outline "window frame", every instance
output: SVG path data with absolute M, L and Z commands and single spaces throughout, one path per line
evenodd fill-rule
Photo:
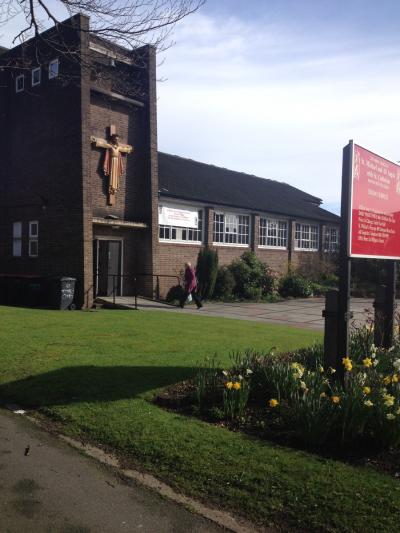
M 23 74 L 19 74 L 15 79 L 15 92 L 18 93 L 23 92 L 25 89 L 25 75 Z M 22 80 L 22 87 L 19 88 L 19 81 Z
M 34 221 L 29 221 L 29 246 L 28 251 L 29 257 L 38 257 L 39 253 L 38 245 L 39 237 L 39 222 L 36 220 L 32 220 Z M 32 252 L 32 245 L 36 245 L 36 252 Z M 36 225 L 36 232 L 35 234 L 32 230 L 32 226 Z
M 49 80 L 57 78 L 59 75 L 59 69 L 60 65 L 59 58 L 57 58 L 50 61 L 48 67 L 48 76 Z M 53 65 L 57 65 L 57 69 L 56 73 L 53 72 L 52 67 Z
M 295 222 L 295 230 L 294 249 L 295 251 L 310 252 L 318 252 L 320 247 L 320 227 L 318 224 L 314 224 L 310 222 Z M 316 240 L 312 238 L 312 228 L 316 228 Z M 310 242 L 310 247 L 305 247 L 301 245 L 305 242 Z M 308 227 L 307 231 L 308 235 L 305 239 L 304 236 L 306 227 Z M 316 243 L 316 247 L 311 246 L 314 243 Z M 300 235 L 300 238 L 297 237 L 299 231 Z
M 248 248 L 250 247 L 251 231 L 251 219 L 250 214 L 228 211 L 214 210 L 213 229 L 213 245 L 218 246 Z M 226 219 L 228 216 L 228 227 L 231 228 L 236 227 L 238 231 L 234 232 L 226 231 Z M 235 234 L 237 242 L 226 242 L 228 236 L 230 236 Z M 217 240 L 216 235 L 222 235 L 223 240 Z M 243 240 L 243 238 L 247 240 L 247 242 L 238 242 L 239 240 Z M 247 233 L 243 232 L 243 228 L 247 228 Z M 221 219 L 217 220 L 219 217 L 224 217 Z M 247 219 L 247 223 L 245 223 L 245 219 Z
M 259 216 L 259 238 L 258 247 L 262 249 L 288 250 L 288 235 L 289 223 L 287 219 L 281 219 L 265 216 Z M 268 229 L 269 231 L 268 223 L 272 223 L 276 224 L 277 228 L 276 227 L 277 232 L 276 236 L 272 235 L 268 235 Z M 285 241 L 285 245 L 273 244 L 268 244 L 268 239 L 275 239 L 278 243 L 280 239 Z M 284 237 L 279 236 L 282 229 L 284 232 Z M 279 224 L 284 224 L 286 228 L 281 228 Z M 262 222 L 265 221 L 265 228 L 262 228 Z M 265 244 L 260 243 L 262 239 L 265 239 Z M 264 232 L 261 230 L 265 230 L 265 235 L 261 234 Z
M 173 226 L 158 224 L 158 239 L 159 243 L 167 243 L 186 244 L 198 246 L 202 245 L 204 241 L 204 209 L 200 207 L 194 206 L 181 205 L 177 206 L 175 204 L 174 209 L 184 208 L 197 209 L 198 215 L 198 228 L 187 228 L 179 226 Z M 185 231 L 189 238 L 190 232 L 198 232 L 199 236 L 199 240 L 188 239 L 183 239 L 182 235 Z M 168 207 L 172 205 L 164 202 L 161 205 Z M 162 232 L 169 234 L 169 237 L 161 236 Z M 176 238 L 179 234 L 181 238 Z
M 31 83 L 32 87 L 37 86 L 41 84 L 41 67 L 35 67 L 37 68 L 33 68 L 31 72 Z M 35 74 L 35 73 L 39 73 L 38 81 L 35 82 L 34 78 Z
M 339 251 L 339 245 L 340 231 L 338 227 L 334 226 L 326 226 L 324 230 L 324 252 L 327 253 L 338 253 Z M 334 240 L 335 247 L 336 248 L 332 249 L 332 234 L 333 230 L 335 233 L 335 242 Z
M 17 222 L 13 222 L 13 239 L 12 256 L 15 257 L 22 257 L 22 221 L 15 221 Z M 16 244 L 18 247 L 19 253 L 16 253 Z M 17 228 L 19 228 L 19 231 L 16 231 Z

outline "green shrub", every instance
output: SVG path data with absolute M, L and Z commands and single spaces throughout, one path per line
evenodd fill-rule
M 177 285 L 170 288 L 166 296 L 166 301 L 172 303 L 180 302 L 183 296 L 184 292 L 183 286 Z
M 279 292 L 280 277 L 280 273 L 267 266 L 265 269 L 263 282 L 262 291 L 263 296 L 271 296 L 276 297 Z
M 200 249 L 197 260 L 196 274 L 198 282 L 198 290 L 202 298 L 207 299 L 211 298 L 213 295 L 218 272 L 218 252 L 209 248 L 205 248 L 201 250 Z
M 303 297 L 303 298 L 312 296 L 312 286 L 311 282 L 302 277 L 297 274 L 290 273 L 281 279 L 279 291 L 282 296 L 287 297 Z
M 233 274 L 235 281 L 235 285 L 234 292 L 237 297 L 247 299 L 258 299 L 261 297 L 262 289 L 265 279 L 266 266 L 253 252 L 249 251 L 242 254 L 242 256 L 237 260 L 233 261 L 229 268 Z
M 234 276 L 229 267 L 224 266 L 224 267 L 219 268 L 214 292 L 214 297 L 226 300 L 232 298 L 233 292 L 235 285 L 235 280 Z

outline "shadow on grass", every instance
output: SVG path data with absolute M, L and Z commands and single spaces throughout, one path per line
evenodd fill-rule
M 167 386 L 192 377 L 196 371 L 196 368 L 179 367 L 135 366 L 76 366 L 63 368 L 0 385 L 0 399 L 1 403 L 14 402 L 26 407 L 35 408 L 56 405 L 64 405 L 76 402 L 105 402 L 133 398 L 153 390 Z

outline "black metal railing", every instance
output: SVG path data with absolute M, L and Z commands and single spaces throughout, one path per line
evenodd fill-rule
M 150 278 L 153 283 L 152 286 L 152 291 L 157 296 L 152 300 L 160 300 L 160 279 L 164 279 L 166 278 L 173 279 L 177 281 L 176 285 L 181 285 L 181 280 L 179 276 L 162 274 L 154 274 L 138 273 L 140 274 L 128 275 L 112 274 L 108 275 L 108 279 L 112 278 L 112 289 L 113 305 L 116 306 L 116 298 L 122 286 L 122 281 L 129 280 L 131 287 L 132 295 L 134 298 L 134 309 L 138 310 L 138 304 L 137 302 L 139 294 L 139 286 L 138 281 L 145 282 L 145 278 Z M 156 280 L 154 289 L 154 279 Z

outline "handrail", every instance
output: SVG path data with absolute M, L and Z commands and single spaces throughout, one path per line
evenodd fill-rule
M 181 285 L 181 278 L 176 275 L 158 274 L 138 273 L 136 274 L 108 274 L 107 276 L 108 278 L 112 277 L 113 279 L 112 283 L 113 301 L 113 305 L 116 306 L 116 294 L 120 280 L 127 278 L 133 280 L 134 290 L 135 305 L 134 309 L 137 310 L 138 308 L 137 300 L 138 296 L 138 289 L 137 282 L 139 277 L 149 277 L 157 279 L 156 288 L 158 295 L 159 293 L 159 278 L 171 278 L 176 279 L 179 286 Z

